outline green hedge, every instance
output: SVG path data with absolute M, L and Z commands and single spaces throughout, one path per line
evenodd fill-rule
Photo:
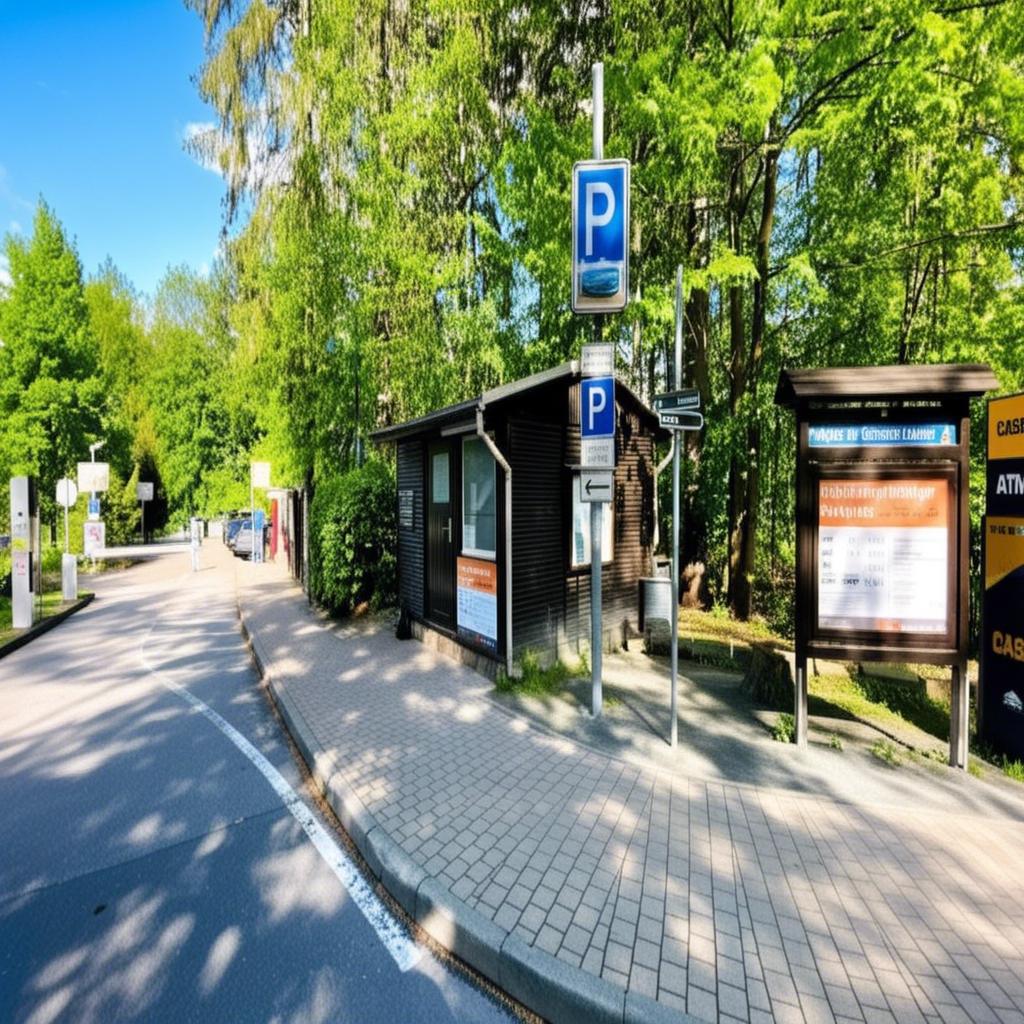
M 396 567 L 395 480 L 391 469 L 383 462 L 371 461 L 359 469 L 320 481 L 315 490 L 310 510 L 310 585 L 313 599 L 332 612 L 348 613 L 365 601 L 378 608 L 393 604 L 396 598 Z

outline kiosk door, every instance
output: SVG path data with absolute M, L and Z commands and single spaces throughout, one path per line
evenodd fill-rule
M 455 625 L 455 576 L 454 523 L 454 460 L 451 442 L 440 442 L 428 446 L 427 570 L 427 616 L 439 625 L 452 629 Z

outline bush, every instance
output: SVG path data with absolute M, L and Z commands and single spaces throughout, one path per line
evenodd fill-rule
M 395 481 L 391 469 L 382 462 L 372 461 L 341 476 L 326 478 L 317 485 L 310 509 L 310 585 L 313 598 L 333 613 L 348 613 L 365 601 L 378 608 L 393 604 L 396 598 L 396 564 Z

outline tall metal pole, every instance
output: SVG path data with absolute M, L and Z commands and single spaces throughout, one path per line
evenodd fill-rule
M 673 450 L 673 500 L 671 601 L 670 659 L 671 663 L 670 734 L 670 745 L 674 748 L 678 743 L 678 618 L 680 573 L 679 559 L 680 485 L 680 438 L 677 433 Z M 682 385 L 682 351 L 683 319 L 682 265 L 677 268 L 675 303 L 675 332 L 673 388 L 680 391 Z
M 65 554 L 69 554 L 69 532 L 68 509 L 67 501 L 65 500 L 64 505 L 64 512 Z M 70 495 L 65 494 L 65 499 Z
M 591 658 L 592 684 L 592 715 L 599 718 L 602 713 L 602 559 L 603 502 L 590 503 L 591 575 Z M 603 62 L 593 64 L 592 73 L 593 117 L 592 122 L 592 155 L 595 160 L 603 158 Z M 596 341 L 600 339 L 601 324 L 599 316 L 595 322 Z

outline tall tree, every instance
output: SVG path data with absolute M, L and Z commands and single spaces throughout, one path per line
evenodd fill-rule
M 52 210 L 40 200 L 35 213 L 31 239 L 7 235 L 6 250 L 12 283 L 0 305 L 0 480 L 21 472 L 34 475 L 39 479 L 41 508 L 44 518 L 52 522 L 55 514 L 55 487 L 57 480 L 74 469 L 100 428 L 103 394 L 95 342 L 90 330 L 79 259 Z

